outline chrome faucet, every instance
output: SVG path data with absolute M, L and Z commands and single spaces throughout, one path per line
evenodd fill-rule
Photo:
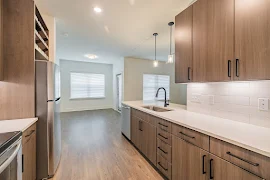
M 156 99 L 158 96 L 159 90 L 162 89 L 165 91 L 165 98 L 164 107 L 166 107 L 170 104 L 168 103 L 167 102 L 166 89 L 164 87 L 160 87 L 157 91 L 156 95 Z

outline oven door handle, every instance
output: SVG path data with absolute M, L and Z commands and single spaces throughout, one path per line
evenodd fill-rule
M 0 166 L 0 174 L 8 167 L 15 158 L 17 155 L 21 147 L 21 140 L 19 140 L 15 146 L 16 146 L 15 150 L 14 151 L 8 159 L 1 165 Z

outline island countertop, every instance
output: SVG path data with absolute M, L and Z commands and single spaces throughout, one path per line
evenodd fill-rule
M 23 132 L 36 122 L 39 119 L 37 118 L 26 118 L 24 119 L 5 120 L 0 120 L 0 133 L 12 132 L 17 131 L 21 131 Z
M 240 122 L 235 121 L 202 114 L 189 111 L 186 110 L 186 106 L 179 105 L 175 104 L 170 104 L 167 108 L 173 110 L 166 112 L 156 112 L 142 107 L 148 105 L 154 105 L 162 107 L 164 103 L 160 102 L 129 101 L 126 101 L 122 103 L 133 108 L 174 123 L 210 136 L 224 141 L 260 154 L 265 156 L 270 157 L 270 129 Z

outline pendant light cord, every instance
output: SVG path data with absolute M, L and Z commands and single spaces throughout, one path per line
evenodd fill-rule
M 156 35 L 155 37 L 155 61 L 156 59 Z
M 170 56 L 172 54 L 171 51 L 172 37 L 172 25 L 170 28 Z

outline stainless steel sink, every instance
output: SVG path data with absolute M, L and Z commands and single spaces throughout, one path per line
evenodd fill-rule
M 170 109 L 168 109 L 156 106 L 143 106 L 143 108 L 158 112 L 164 112 L 173 111 Z

